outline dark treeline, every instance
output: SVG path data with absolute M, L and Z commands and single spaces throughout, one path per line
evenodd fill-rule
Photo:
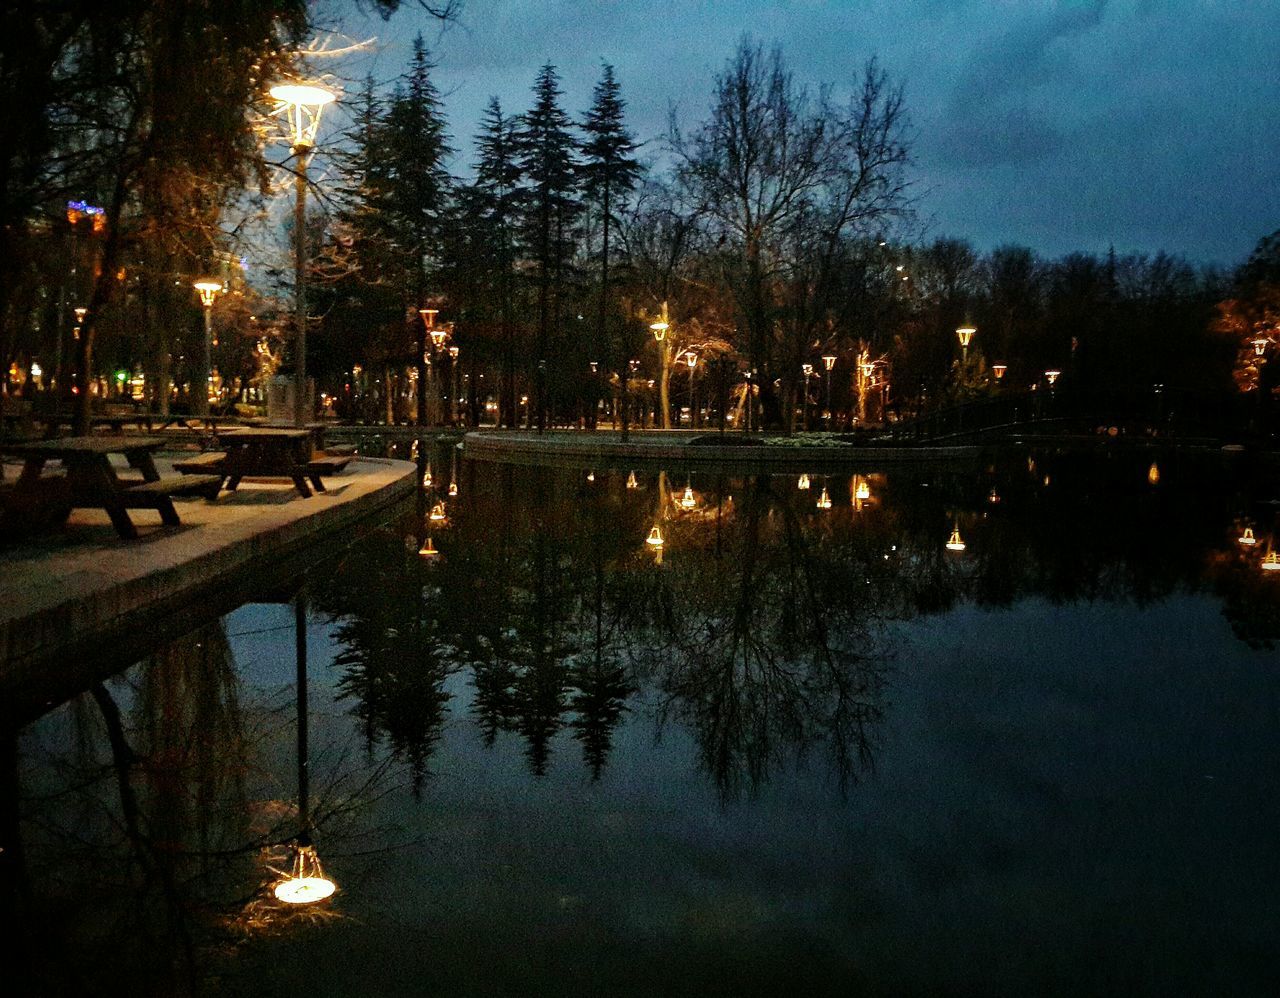
M 800 85 L 780 52 L 745 38 L 710 82 L 708 109 L 642 144 L 628 124 L 625 89 L 606 62 L 586 108 L 569 107 L 553 63 L 539 69 L 525 108 L 491 101 L 474 136 L 451 134 L 430 51 L 419 37 L 406 70 L 388 90 L 367 81 L 342 97 L 348 125 L 319 142 L 333 167 L 316 187 L 308 222 L 310 370 L 343 416 L 379 420 L 520 424 L 594 424 L 601 413 L 668 426 L 730 417 L 735 424 L 790 429 L 880 421 L 927 407 L 1042 384 L 1048 369 L 1079 389 L 1150 389 L 1153 384 L 1205 392 L 1276 387 L 1266 370 L 1277 313 L 1275 237 L 1230 275 L 1166 254 L 1076 253 L 1052 260 L 1012 244 L 983 253 L 961 238 L 921 238 L 904 91 L 874 59 L 827 87 Z M 4 106 L 0 257 L 9 276 L 0 292 L 4 393 L 109 394 L 144 397 L 153 408 L 190 404 L 202 331 L 191 279 L 210 274 L 225 286 L 214 307 L 216 387 L 223 405 L 257 399 L 268 378 L 291 369 L 294 331 L 284 266 L 245 270 L 245 261 L 272 257 L 252 219 L 288 174 L 262 95 L 274 79 L 304 74 L 295 46 L 308 25 L 302 4 L 259 5 L 245 18 L 235 5 L 115 4 L 109 22 L 80 5 L 50 0 L 24 6 L 5 42 L 5 88 L 24 97 Z M 439 343 L 426 337 L 422 310 L 438 309 Z M 198 40 L 200 59 L 168 44 L 173 36 Z M 978 330 L 966 352 L 955 333 L 966 322 Z M 198 39 L 226 35 L 225 54 Z

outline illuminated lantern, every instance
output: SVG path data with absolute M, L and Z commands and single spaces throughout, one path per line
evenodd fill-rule
M 450 482 L 448 489 L 448 495 L 451 497 L 456 497 L 458 494 L 458 487 L 456 482 Z
M 1253 529 L 1250 527 L 1246 527 L 1238 540 L 1241 545 L 1252 546 L 1256 544 L 1256 540 Z
M 1007 365 L 1001 364 L 994 364 L 992 370 L 997 381 L 1002 380 L 1007 369 Z
M 630 471 L 626 483 L 626 488 L 631 489 L 637 489 L 639 486 L 634 471 Z
M 959 342 L 963 349 L 967 349 L 972 337 L 976 332 L 976 328 L 967 322 L 956 329 L 956 331 Z
M 816 508 L 825 510 L 831 508 L 832 504 L 827 488 L 824 486 L 820 495 L 816 503 Z
M 443 502 L 437 502 L 433 507 L 429 515 L 430 520 L 438 522 L 445 520 L 446 516 L 445 510 L 445 506 Z
M 440 552 L 435 548 L 433 539 L 429 536 L 418 552 L 420 556 L 430 558 L 438 555 Z
M 654 548 L 659 549 L 663 548 L 664 542 L 659 526 L 655 524 L 652 528 L 646 540 L 646 544 Z
M 799 477 L 797 487 L 800 490 L 809 490 L 811 484 L 809 475 L 806 473 L 802 473 Z
M 313 845 L 300 843 L 296 848 L 291 873 L 273 888 L 274 896 L 282 902 L 294 905 L 313 904 L 329 897 L 336 891 L 336 884 L 325 875 Z
M 690 485 L 687 485 L 680 501 L 680 507 L 688 511 L 696 507 L 696 499 Z
M 945 546 L 947 550 L 955 552 L 960 552 L 964 551 L 966 546 L 961 536 L 957 525 L 953 529 Z

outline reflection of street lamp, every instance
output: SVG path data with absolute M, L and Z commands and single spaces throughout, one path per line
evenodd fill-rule
M 217 295 L 222 289 L 221 282 L 206 277 L 194 282 L 193 286 L 199 295 L 203 310 L 204 332 L 201 357 L 202 363 L 196 378 L 198 389 L 194 402 L 194 414 L 198 416 L 209 416 L 209 402 L 208 391 L 211 366 L 212 324 L 212 308 Z
M 826 403 L 826 418 L 827 428 L 830 429 L 832 420 L 831 403 L 831 374 L 837 359 L 836 355 L 823 355 L 822 359 L 824 366 L 826 383 L 825 387 Z
M 1061 373 L 1059 370 L 1053 369 L 1047 370 L 1044 373 L 1049 385 L 1052 387 L 1055 383 Z
M 308 160 L 313 149 L 323 108 L 335 100 L 335 95 L 325 88 L 302 85 L 278 85 L 270 89 L 270 95 L 280 103 L 277 113 L 287 113 L 291 150 L 295 158 L 296 192 L 294 225 L 296 334 L 297 364 L 296 425 L 301 426 L 307 421 L 306 344 L 307 315 L 305 269 L 306 264 L 305 205 Z

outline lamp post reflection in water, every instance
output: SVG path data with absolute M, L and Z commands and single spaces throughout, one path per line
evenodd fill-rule
M 305 589 L 300 589 L 295 599 L 295 637 L 297 708 L 297 760 L 299 831 L 294 844 L 291 870 L 273 888 L 274 895 L 281 902 L 293 905 L 313 904 L 329 897 L 336 891 L 336 884 L 325 875 L 311 838 L 309 800 L 308 706 L 306 622 L 307 606 Z

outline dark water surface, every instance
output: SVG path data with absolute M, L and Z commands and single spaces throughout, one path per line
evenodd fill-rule
M 256 602 L 209 623 L 4 741 L 0 865 L 13 901 L 5 961 L 22 994 L 245 995 L 1274 994 L 1280 975 L 1280 656 L 1280 573 L 1260 569 L 1276 523 L 1275 485 L 1213 462 L 1137 457 L 1016 456 L 1000 466 L 828 476 L 720 476 L 596 471 L 476 464 L 437 449 L 429 494 L 306 577 L 310 818 L 315 846 L 339 892 L 318 907 L 287 910 L 269 895 L 300 824 L 294 605 Z

